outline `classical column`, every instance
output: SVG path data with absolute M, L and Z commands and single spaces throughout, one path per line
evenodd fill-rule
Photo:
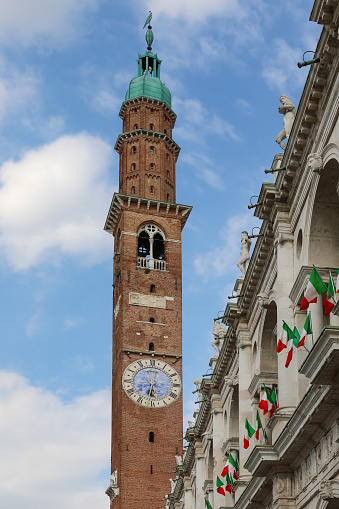
M 247 418 L 253 427 L 252 417 L 251 394 L 248 389 L 252 378 L 251 349 L 251 342 L 249 337 L 248 324 L 244 321 L 240 321 L 237 330 L 237 341 L 239 360 L 239 454 L 240 476 L 239 480 L 237 483 L 236 500 L 238 500 L 251 477 L 250 473 L 243 467 L 253 447 L 253 441 L 250 442 L 250 446 L 248 449 L 244 449 L 243 444 L 243 440 L 245 428 L 245 422 Z
M 211 412 L 213 420 L 213 458 L 214 462 L 213 471 L 213 481 L 218 476 L 220 477 L 224 464 L 223 463 L 223 455 L 222 451 L 223 439 L 223 417 L 221 401 L 220 395 L 217 390 L 212 390 L 211 400 L 212 406 Z M 218 507 L 223 505 L 225 501 L 223 495 L 218 494 L 216 490 L 216 483 L 214 482 L 213 493 L 214 491 L 214 506 Z
M 193 509 L 192 502 L 192 488 L 189 476 L 184 476 L 183 480 L 184 482 L 184 505 L 185 509 Z
M 195 444 L 196 454 L 196 488 L 195 505 L 196 509 L 204 508 L 204 497 L 203 486 L 206 479 L 206 473 L 204 453 L 202 443 L 200 440 L 196 440 Z
M 276 473 L 273 479 L 273 509 L 296 509 L 296 503 L 295 499 L 293 495 L 293 482 L 292 477 L 290 473 Z
M 293 237 L 288 219 L 288 213 L 285 209 L 277 212 L 277 220 L 275 226 L 276 233 L 275 238 L 276 253 L 277 259 L 277 277 L 275 285 L 277 310 L 277 334 L 279 338 L 281 333 L 283 320 L 293 329 L 294 327 L 294 319 L 293 304 L 289 296 L 294 283 L 294 264 Z M 272 435 L 273 443 L 276 438 L 285 424 L 284 422 L 297 406 L 297 395 L 298 373 L 297 356 L 294 356 L 288 369 L 285 367 L 287 355 L 287 347 L 282 352 L 278 354 L 278 385 L 279 407 L 278 414 L 284 419 L 276 421 L 277 424 L 272 431 Z
M 309 312 L 311 315 L 311 325 L 313 333 L 313 343 L 317 340 L 321 333 L 325 324 L 324 319 L 324 307 L 322 302 L 322 298 L 323 297 L 319 296 L 316 303 L 309 303 Z

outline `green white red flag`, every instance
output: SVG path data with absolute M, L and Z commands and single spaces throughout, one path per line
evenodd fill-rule
M 288 352 L 285 365 L 286 369 L 288 367 L 293 357 L 294 352 L 296 351 L 299 346 L 299 338 L 300 336 L 298 332 L 298 337 L 295 332 L 296 328 L 297 327 L 294 328 L 293 337 L 290 338 L 287 346 Z
M 271 403 L 272 405 L 270 409 L 269 410 L 269 418 L 272 418 L 273 415 L 275 410 L 280 407 L 277 399 L 277 395 L 275 387 L 274 387 L 272 392 L 270 396 Z
M 206 498 L 205 500 L 205 507 L 208 509 L 213 509 L 210 503 Z
M 255 434 L 256 440 L 259 440 L 259 430 L 262 429 L 262 425 L 259 414 L 258 410 L 257 409 L 256 420 L 256 429 Z
M 317 297 L 322 294 L 327 290 L 325 285 L 322 280 L 317 271 L 314 267 L 310 276 L 309 282 L 308 282 L 302 303 L 301 302 L 300 310 L 306 310 L 309 306 L 309 304 L 317 302 Z
M 244 447 L 246 450 L 249 446 L 249 442 L 250 438 L 254 435 L 255 431 L 252 427 L 248 421 L 247 417 L 245 423 L 244 443 Z
M 218 493 L 223 495 L 226 496 L 224 487 L 224 483 L 222 482 L 218 476 L 217 475 L 216 483 L 217 491 Z
M 265 445 L 269 444 L 268 443 L 268 437 L 265 429 L 263 427 L 263 433 Z
M 286 348 L 289 341 L 291 339 L 295 336 L 293 332 L 283 319 L 283 322 L 282 330 L 278 343 L 277 348 L 277 352 L 279 353 L 285 348 Z
M 237 479 L 239 475 L 239 467 L 238 460 L 233 458 L 232 454 L 230 453 L 223 469 L 221 476 L 224 477 L 228 474 L 233 476 L 234 479 Z
M 233 489 L 234 483 L 232 476 L 229 474 L 227 474 L 226 477 L 226 488 L 225 486 L 226 491 L 230 493 L 230 494 L 234 493 L 234 487 Z
M 311 322 L 310 313 L 306 318 L 304 326 L 302 332 L 301 332 L 299 341 L 298 348 L 304 345 L 305 340 L 308 336 L 312 335 Z
M 271 396 L 264 383 L 264 393 L 262 398 L 258 406 L 262 411 L 263 409 L 263 414 L 266 415 L 269 410 L 271 410 L 272 405 Z
M 331 312 L 336 304 L 336 300 L 335 295 L 336 291 L 334 286 L 334 282 L 330 271 L 329 276 L 329 280 L 327 292 L 323 305 L 325 306 L 325 316 L 328 316 Z

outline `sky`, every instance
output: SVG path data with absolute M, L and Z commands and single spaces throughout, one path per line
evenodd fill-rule
M 236 265 L 240 252 L 240 233 L 261 225 L 247 207 L 252 196 L 258 195 L 263 181 L 274 181 L 264 173 L 280 150 L 274 139 L 283 126 L 278 110 L 280 94 L 287 94 L 297 106 L 309 70 L 296 68 L 305 50 L 314 50 L 321 28 L 308 20 L 313 3 L 309 0 L 174 0 L 13 0 L 0 2 L 0 430 L 0 507 L 15 509 L 24 505 L 26 509 L 107 509 L 110 501 L 104 492 L 110 481 L 110 412 L 113 237 L 102 231 L 113 193 L 118 187 L 118 155 L 113 148 L 122 126 L 118 113 L 130 80 L 137 75 L 137 54 L 146 51 L 144 23 L 150 8 L 153 13 L 154 50 L 162 60 L 162 80 L 172 93 L 172 108 L 178 116 L 172 139 L 182 148 L 177 165 L 177 203 L 194 206 L 183 232 L 183 339 L 184 425 L 196 409 L 193 380 L 206 372 L 214 351 L 211 346 L 213 318 L 222 314 L 240 271 Z

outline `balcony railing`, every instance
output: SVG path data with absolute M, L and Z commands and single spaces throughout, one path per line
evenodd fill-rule
M 142 268 L 147 268 L 155 270 L 160 270 L 165 271 L 166 269 L 166 262 L 163 260 L 154 259 L 152 258 L 138 257 L 137 262 L 138 260 L 138 266 Z

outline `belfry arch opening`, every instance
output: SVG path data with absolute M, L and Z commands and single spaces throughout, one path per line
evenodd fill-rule
M 138 235 L 138 266 L 147 269 L 166 270 L 165 251 L 165 235 L 159 227 L 153 224 L 143 225 L 139 230 Z

